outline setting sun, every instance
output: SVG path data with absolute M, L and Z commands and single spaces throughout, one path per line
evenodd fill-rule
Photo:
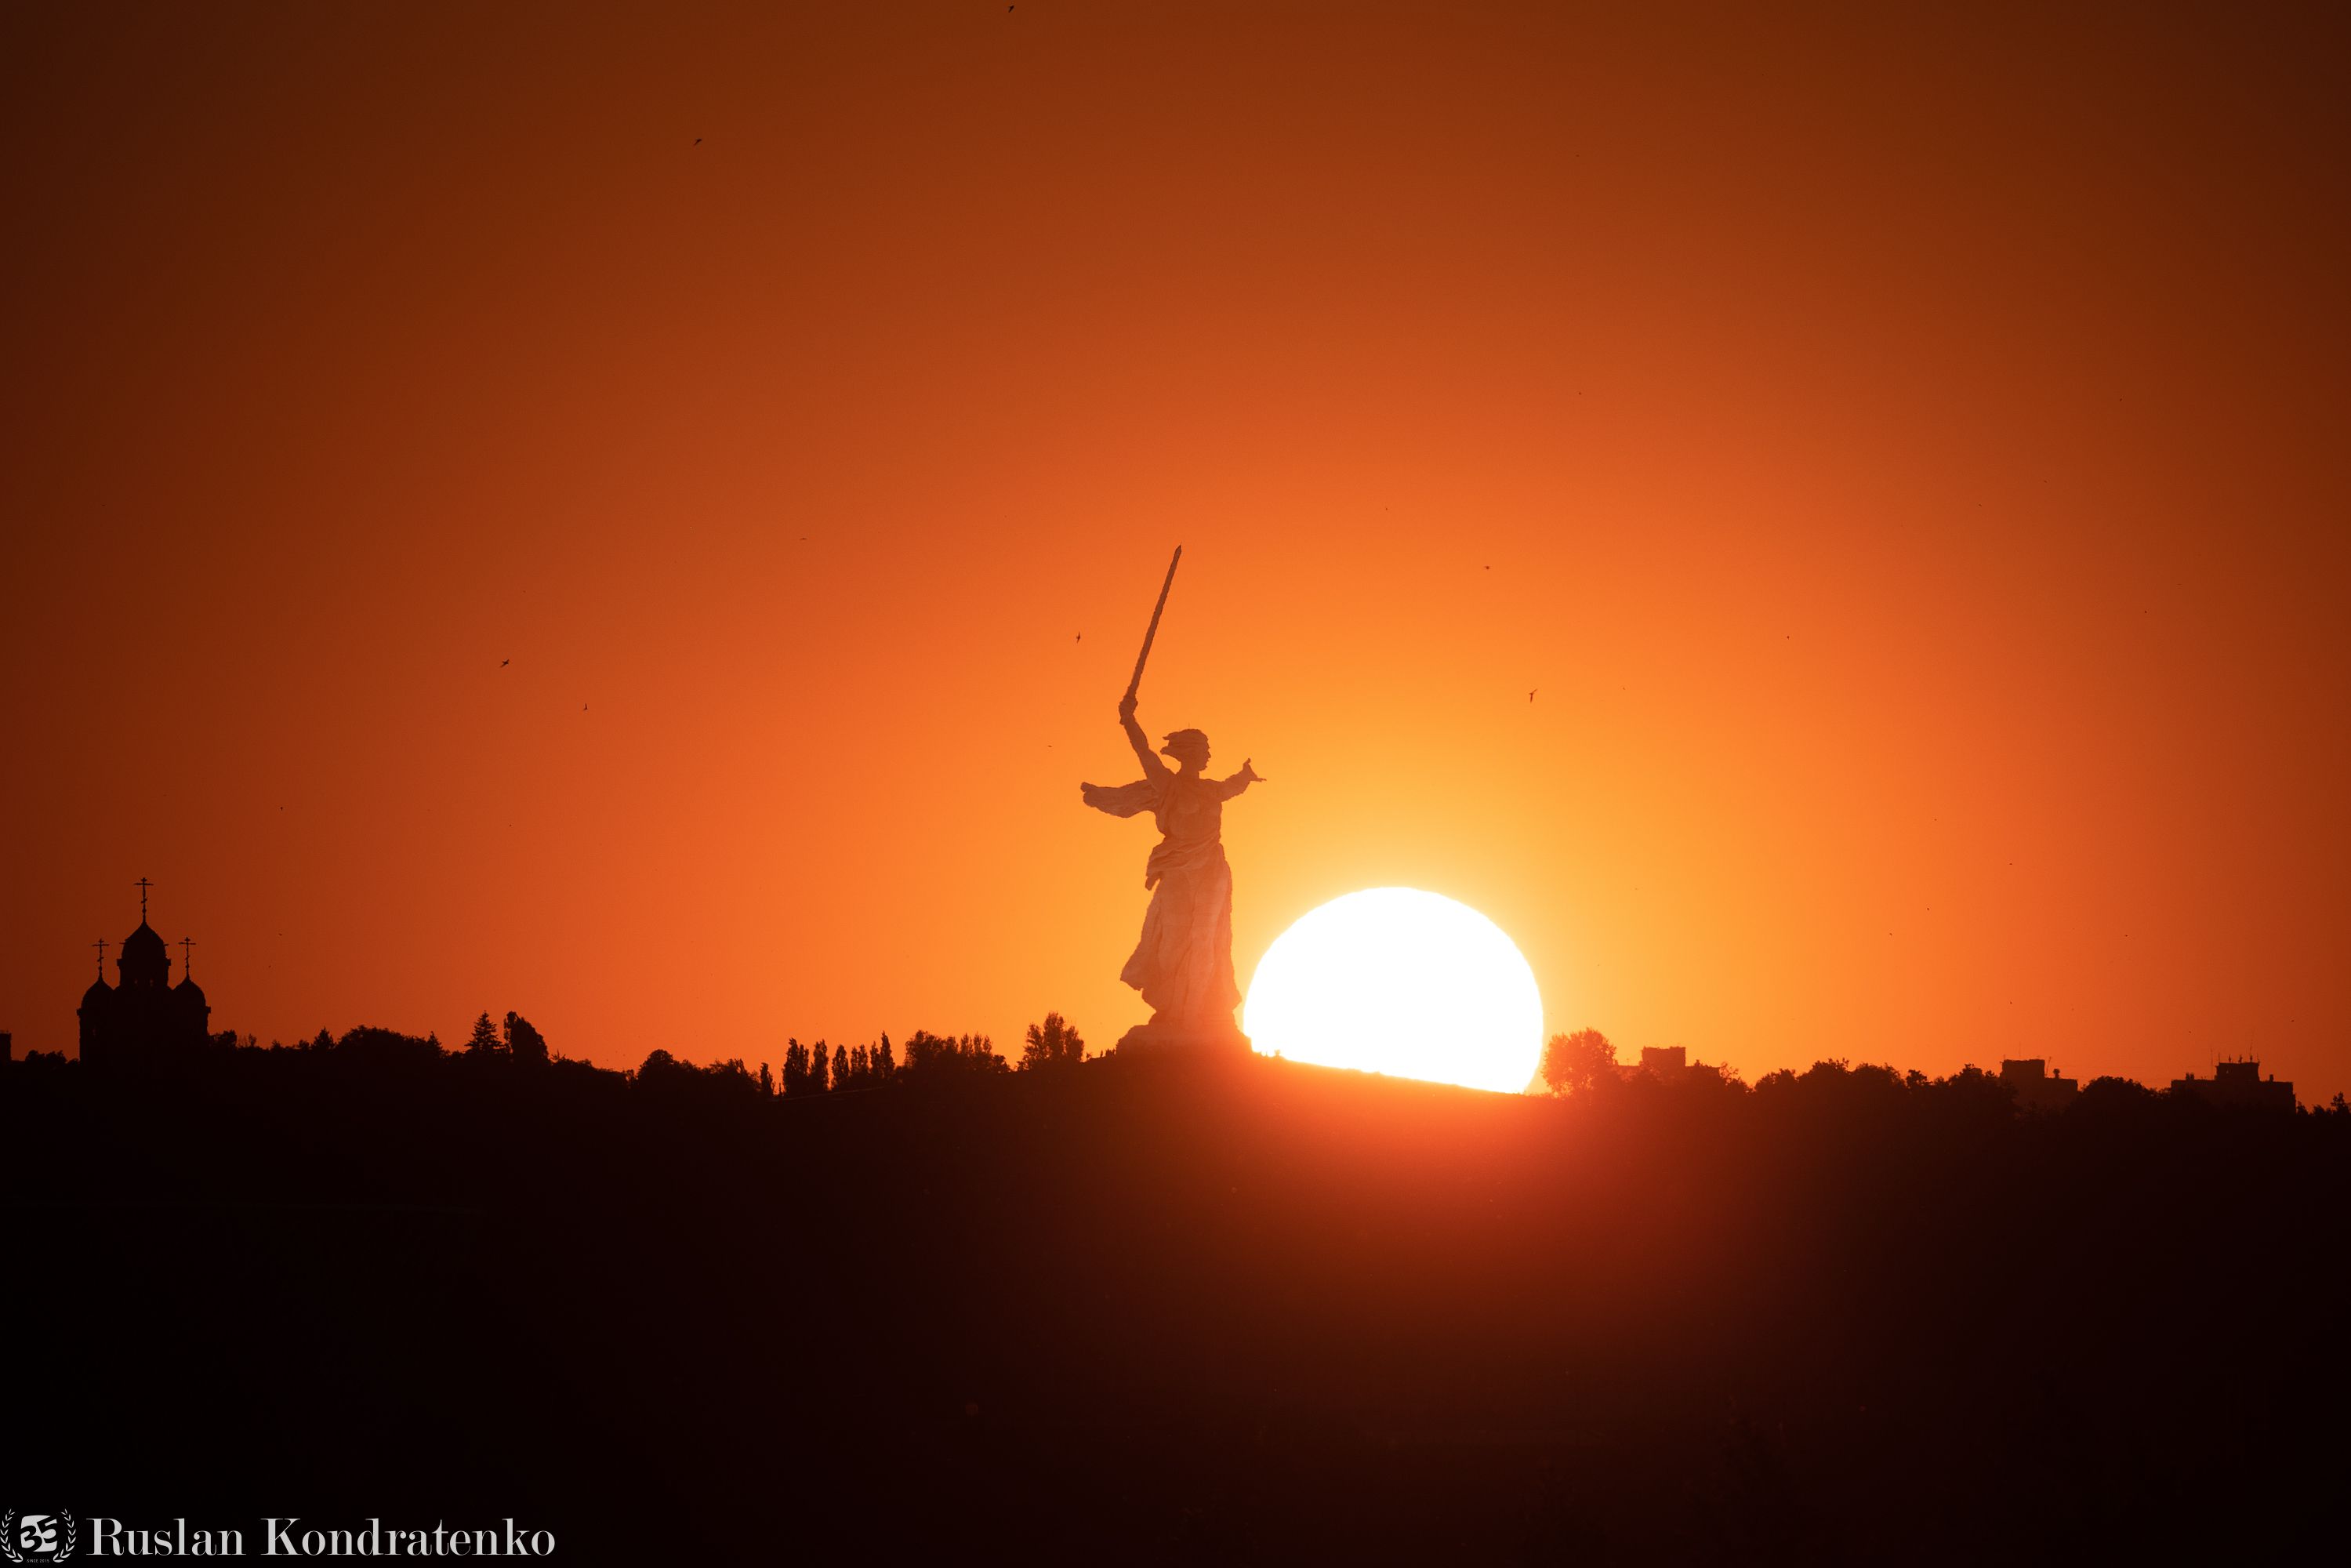
M 1247 997 L 1243 1024 L 1259 1052 L 1301 1061 L 1503 1092 L 1525 1089 L 1536 1070 L 1542 1040 L 1541 999 L 1531 968 L 1509 936 L 1481 914 L 1450 898 L 1411 888 L 1389 887 L 1350 894 L 1308 913 L 1274 942 L 1259 965 Z

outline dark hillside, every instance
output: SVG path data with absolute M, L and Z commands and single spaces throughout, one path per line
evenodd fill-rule
M 2155 1542 L 2273 1554 L 2327 1516 L 2347 1458 L 2336 1368 L 2351 1292 L 2351 1117 L 2224 1113 L 2100 1084 L 2062 1116 L 2022 1117 L 1980 1076 L 1933 1083 L 1827 1066 L 1752 1090 L 1620 1086 L 1569 1102 L 1489 1096 L 1262 1061 L 1135 1061 L 810 1098 L 765 1096 L 704 1075 L 239 1051 L 175 1082 L 110 1082 L 58 1063 L 11 1070 L 4 1090 L 16 1333 L 22 1486 L 129 1522 L 517 1521 L 554 1530 L 569 1561 L 783 1560 L 1016 1549 L 1042 1559 L 1955 1562 L 2096 1556 Z

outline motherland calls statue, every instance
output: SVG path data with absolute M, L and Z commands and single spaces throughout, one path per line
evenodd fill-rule
M 1210 754 L 1207 737 L 1198 729 L 1179 729 L 1166 736 L 1161 751 L 1178 764 L 1172 768 L 1155 752 L 1135 717 L 1140 680 L 1181 552 L 1179 546 L 1154 612 L 1132 682 L 1117 708 L 1121 726 L 1144 773 L 1141 779 L 1117 788 L 1081 784 L 1084 804 L 1120 818 L 1150 811 L 1163 838 L 1145 864 L 1144 886 L 1153 892 L 1138 943 L 1120 974 L 1155 1009 L 1151 1020 L 1121 1037 L 1123 1048 L 1188 1044 L 1247 1046 L 1231 1016 L 1239 1000 L 1231 952 L 1232 878 L 1220 840 L 1222 805 L 1259 779 L 1249 761 L 1224 780 L 1204 776 Z

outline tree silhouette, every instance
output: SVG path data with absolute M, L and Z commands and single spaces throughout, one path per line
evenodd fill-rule
M 911 1082 L 923 1082 L 994 1075 L 1011 1071 L 1010 1063 L 994 1051 L 991 1040 L 986 1035 L 967 1034 L 959 1038 L 938 1036 L 919 1029 L 907 1038 L 900 1074 Z
M 519 1061 L 543 1065 L 549 1061 L 550 1053 L 547 1041 L 541 1033 L 525 1019 L 514 1011 L 508 1011 L 505 1018 L 505 1048 Z
M 331 1040 L 322 1029 L 311 1050 L 330 1050 L 339 1056 L 361 1064 L 422 1068 L 441 1061 L 446 1055 L 435 1036 L 416 1037 L 395 1030 L 371 1026 L 360 1026 L 346 1032 L 339 1041 Z
M 1539 1073 L 1548 1091 L 1554 1095 L 1579 1093 L 1604 1079 L 1615 1076 L 1615 1047 L 1601 1031 L 1588 1027 L 1573 1032 L 1552 1036 L 1544 1048 Z
M 852 1074 L 850 1052 L 846 1045 L 834 1047 L 831 1071 L 833 1084 L 836 1088 L 854 1087 L 854 1082 Z
M 496 1026 L 486 1009 L 475 1022 L 464 1051 L 470 1057 L 484 1057 L 497 1054 L 502 1048 Z
M 1032 1024 L 1027 1029 L 1026 1043 L 1019 1067 L 1024 1071 L 1059 1066 L 1073 1066 L 1084 1060 L 1085 1044 L 1078 1030 L 1055 1011 L 1049 1011 L 1041 1024 Z
M 634 1075 L 639 1085 L 654 1094 L 685 1103 L 705 1103 L 731 1100 L 751 1101 L 760 1093 L 758 1082 L 739 1057 L 701 1067 L 679 1060 L 664 1049 L 657 1048 L 650 1052 Z

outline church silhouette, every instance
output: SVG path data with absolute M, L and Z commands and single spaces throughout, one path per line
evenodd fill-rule
M 78 1009 L 80 1059 L 85 1065 L 103 1069 L 142 1065 L 195 1051 L 209 1043 L 209 1002 L 188 971 L 187 952 L 193 941 L 183 940 L 183 978 L 172 985 L 167 944 L 147 923 L 147 895 L 152 883 L 140 878 L 141 908 L 140 925 L 119 945 L 117 984 L 109 986 L 104 972 L 106 942 L 99 940 L 99 977 L 85 993 Z

